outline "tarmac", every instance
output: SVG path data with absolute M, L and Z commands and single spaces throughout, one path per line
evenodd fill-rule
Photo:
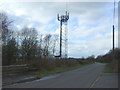
M 94 83 L 92 88 L 119 88 L 120 84 L 118 81 L 118 80 L 120 77 L 120 75 L 117 73 L 102 73 L 96 80 Z
M 14 76 L 2 77 L 2 86 L 11 85 L 12 84 L 26 82 L 36 80 L 42 78 L 38 76 L 28 75 L 12 75 Z
M 2 86 L 6 88 L 7 87 L 26 87 L 24 88 L 30 87 L 28 88 L 33 87 L 35 88 L 44 87 L 42 88 L 47 87 L 57 87 L 55 88 L 64 87 L 79 88 L 79 87 L 83 88 L 87 87 L 85 88 L 119 88 L 119 86 L 120 86 L 118 81 L 120 74 L 119 75 L 116 73 L 103 73 L 102 71 L 104 67 L 104 65 L 102 64 L 96 63 L 98 64 L 94 64 L 83 67 L 75 70 L 59 73 L 59 75 L 56 74 L 55 75 L 49 75 L 44 77 L 29 75 L 21 75 L 5 77 L 2 77 Z M 29 83 L 24 83 L 26 82 L 31 82 Z M 57 75 L 58 76 L 54 76 L 56 75 Z M 32 82 L 33 81 L 35 82 Z M 74 83 L 75 82 L 77 83 Z M 48 83 L 50 84 L 47 84 Z M 15 84 L 17 85 L 14 85 Z

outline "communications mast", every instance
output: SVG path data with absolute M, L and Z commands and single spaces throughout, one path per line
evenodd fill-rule
M 66 14 L 64 15 L 59 16 L 59 13 L 57 18 L 58 20 L 59 22 L 60 20 L 60 52 L 59 57 L 62 58 L 67 58 L 68 52 L 68 42 L 67 29 L 67 22 L 69 18 L 69 14 L 66 10 Z

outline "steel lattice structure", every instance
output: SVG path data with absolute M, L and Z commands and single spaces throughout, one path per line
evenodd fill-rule
M 67 26 L 67 22 L 69 18 L 69 14 L 66 10 L 66 15 L 63 15 L 59 16 L 59 13 L 57 18 L 58 20 L 59 22 L 60 20 L 60 53 L 59 57 L 63 58 L 67 58 L 68 52 L 68 38 L 67 31 L 68 33 Z

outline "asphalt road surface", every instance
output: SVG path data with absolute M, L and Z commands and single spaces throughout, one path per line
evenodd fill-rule
M 41 79 L 29 82 L 15 84 L 3 87 L 4 88 L 91 88 L 92 85 L 93 87 L 94 82 L 101 74 L 104 68 L 105 64 L 97 63 L 93 64 L 91 64 L 77 69 L 65 72 L 64 72 L 57 74 L 48 76 Z

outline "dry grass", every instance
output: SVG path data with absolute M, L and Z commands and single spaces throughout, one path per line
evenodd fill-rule
M 73 59 L 38 59 L 36 60 L 32 60 L 27 63 L 28 66 L 30 70 L 37 70 L 41 71 L 48 70 L 53 70 L 57 68 L 61 67 L 65 68 L 64 67 L 68 68 L 66 67 L 73 67 L 78 65 L 82 65 L 92 63 L 94 63 L 88 60 L 81 60 L 77 59 L 79 60 Z

